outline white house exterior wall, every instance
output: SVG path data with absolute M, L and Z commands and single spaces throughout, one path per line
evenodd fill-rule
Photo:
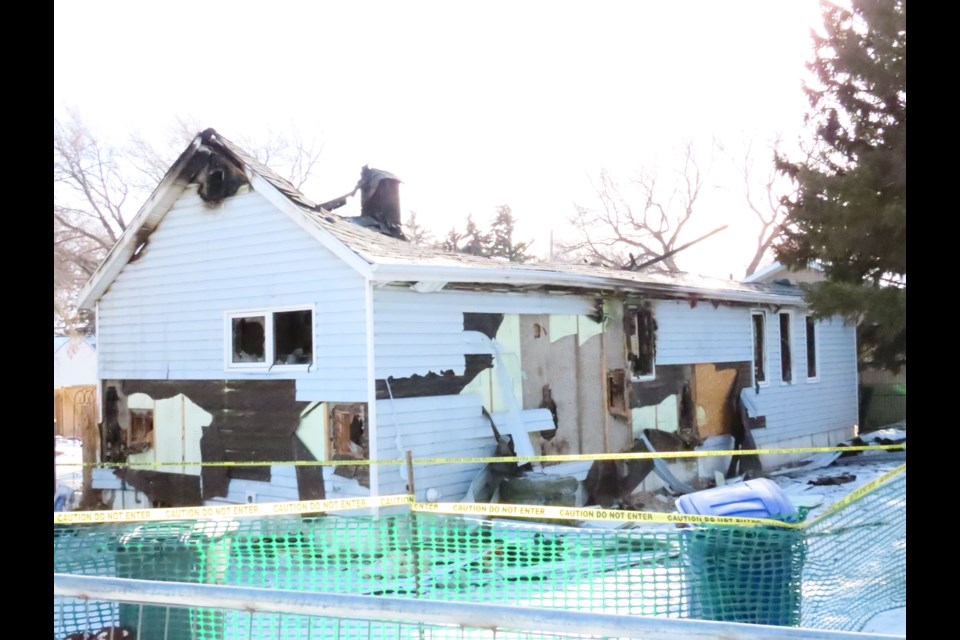
M 782 382 L 780 362 L 780 330 L 777 315 L 772 309 L 766 309 L 767 384 L 760 386 L 759 394 L 751 393 L 758 407 L 758 413 L 766 417 L 766 428 L 752 430 L 757 444 L 774 446 L 793 438 L 843 431 L 849 438 L 857 421 L 857 384 L 855 328 L 844 324 L 840 319 L 828 319 L 817 324 L 819 379 L 808 383 L 805 332 L 805 315 L 802 309 L 783 308 L 778 311 L 791 312 L 793 382 Z M 656 365 L 753 361 L 752 342 L 751 307 L 714 305 L 702 302 L 692 309 L 686 301 L 658 301 L 655 306 L 657 325 Z
M 792 383 L 784 383 L 781 376 L 779 323 L 775 321 L 776 315 L 767 312 L 768 385 L 760 387 L 760 393 L 753 396 L 759 411 L 767 420 L 767 428 L 752 431 L 758 446 L 777 445 L 786 440 L 847 429 L 841 438 L 838 434 L 837 441 L 854 436 L 853 429 L 858 420 L 858 401 L 855 332 L 855 326 L 845 324 L 839 318 L 827 319 L 817 324 L 819 379 L 808 383 L 804 313 L 791 314 L 792 349 L 794 365 Z
M 688 301 L 657 301 L 655 305 L 655 317 L 657 325 L 656 364 L 663 365 L 730 362 L 750 360 L 752 355 L 750 312 L 748 307 L 720 305 L 716 308 L 708 302 L 701 302 L 692 308 Z
M 100 379 L 297 379 L 297 400 L 361 401 L 366 399 L 365 343 L 362 278 L 254 191 L 235 196 L 216 207 L 205 206 L 192 186 L 183 193 L 151 236 L 141 258 L 125 267 L 99 302 Z M 278 372 L 226 370 L 225 363 L 225 312 L 297 305 L 313 306 L 316 362 L 310 371 Z
M 586 315 L 593 310 L 592 301 L 575 296 L 444 291 L 421 294 L 410 289 L 384 288 L 374 290 L 376 378 L 407 377 L 452 369 L 456 375 L 464 372 L 466 354 L 486 354 L 491 352 L 489 344 L 479 332 L 464 333 L 464 313 L 543 314 Z M 402 459 L 407 448 L 413 451 L 415 458 L 493 456 L 496 444 L 488 421 L 482 416 L 483 398 L 476 393 L 451 395 L 379 400 L 376 405 L 377 425 L 377 456 L 383 459 Z M 418 496 L 422 499 L 429 488 L 439 488 L 443 499 L 461 498 L 483 464 L 458 464 L 454 465 L 415 465 L 415 482 Z M 380 493 L 384 495 L 405 491 L 406 484 L 397 465 L 379 465 Z

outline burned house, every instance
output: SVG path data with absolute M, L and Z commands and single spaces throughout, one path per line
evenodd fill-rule
M 409 450 L 416 459 L 487 457 L 497 451 L 494 431 L 511 437 L 518 455 L 621 452 L 646 428 L 674 432 L 691 444 L 742 427 L 736 398 L 748 398 L 750 431 L 758 447 L 826 445 L 852 437 L 857 417 L 855 329 L 839 320 L 813 320 L 796 286 L 752 284 L 578 265 L 516 264 L 417 247 L 401 239 L 396 176 L 368 169 L 357 188 L 372 204 L 369 214 L 350 219 L 310 201 L 287 182 L 213 130 L 199 133 L 170 170 L 81 294 L 81 306 L 97 310 L 102 460 L 161 463 L 156 466 L 98 470 L 94 482 L 110 506 L 184 505 L 396 494 L 406 491 L 406 468 L 398 464 L 351 465 L 354 460 L 401 460 Z M 482 463 L 416 465 L 416 496 L 452 501 L 463 497 Z M 335 465 L 196 466 L 195 462 L 343 461 Z

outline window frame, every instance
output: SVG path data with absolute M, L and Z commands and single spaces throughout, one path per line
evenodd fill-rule
M 751 344 L 752 355 L 751 364 L 751 376 L 753 387 L 765 387 L 770 385 L 768 349 L 768 333 L 766 319 L 767 314 L 765 310 L 759 309 L 752 309 L 750 316 Z M 756 351 L 758 342 L 756 335 L 756 328 L 755 317 L 761 317 L 762 333 L 760 344 L 762 351 L 762 364 L 764 376 L 763 380 L 757 380 L 757 355 Z
M 780 381 L 782 385 L 792 385 L 796 377 L 796 359 L 794 355 L 792 326 L 793 322 L 793 313 L 789 311 L 781 311 L 777 313 L 778 319 L 778 334 L 780 349 Z M 789 369 L 790 379 L 786 380 L 783 376 L 785 370 L 784 363 L 784 353 L 783 318 L 786 317 L 787 321 L 786 325 L 787 329 L 786 344 L 789 360 Z
M 224 313 L 224 368 L 229 371 L 257 371 L 270 372 L 309 371 L 317 361 L 316 346 L 316 314 L 315 305 L 293 305 L 255 308 L 240 310 L 229 310 Z M 275 364 L 276 359 L 274 330 L 275 326 L 274 314 L 287 312 L 308 311 L 310 315 L 310 331 L 311 341 L 310 356 L 311 362 L 296 364 Z M 264 362 L 233 362 L 233 346 L 234 342 L 233 323 L 236 318 L 264 317 Z
M 819 325 L 821 324 L 812 314 L 806 314 L 804 322 L 805 351 L 806 369 L 806 381 L 809 383 L 815 383 L 820 381 L 821 367 L 821 362 L 819 350 Z M 809 355 L 811 351 L 810 344 L 812 331 L 813 350 L 815 374 L 810 377 L 810 362 Z
M 629 380 L 633 382 L 651 381 L 656 379 L 657 324 L 656 315 L 652 306 L 642 303 L 629 303 L 624 306 L 624 315 L 632 324 L 632 333 L 625 332 L 625 346 L 628 366 Z M 649 314 L 652 325 L 650 333 L 651 347 L 650 369 L 649 373 L 635 373 L 634 362 L 640 353 L 634 354 L 631 346 L 632 336 L 636 336 L 639 353 L 639 317 L 641 313 Z

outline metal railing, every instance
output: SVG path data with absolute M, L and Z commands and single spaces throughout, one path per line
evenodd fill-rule
M 325 638 L 356 637 L 355 631 L 341 636 L 339 621 L 344 620 L 377 622 L 395 626 L 379 626 L 377 634 L 367 633 L 367 637 L 400 638 L 405 626 L 412 637 L 502 638 L 509 637 L 558 637 L 643 638 L 647 640 L 729 640 L 733 639 L 794 640 L 888 640 L 899 636 L 658 617 L 592 613 L 484 604 L 415 600 L 387 597 L 337 594 L 101 577 L 54 574 L 54 599 L 75 599 L 81 602 L 106 602 L 140 604 L 139 619 L 143 619 L 143 607 L 167 607 L 165 620 L 170 621 L 170 608 L 197 608 L 243 612 L 250 617 L 246 628 L 250 638 L 265 637 L 254 631 L 253 617 L 262 613 L 271 615 L 279 637 L 286 637 L 281 630 L 284 621 L 275 614 L 305 618 L 308 622 L 306 637 Z M 319 618 L 335 621 L 336 633 L 311 634 L 309 621 Z M 155 640 L 137 630 L 135 640 Z

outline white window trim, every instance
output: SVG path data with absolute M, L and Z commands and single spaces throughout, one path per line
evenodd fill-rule
M 290 305 L 286 306 L 266 307 L 242 310 L 229 310 L 224 313 L 224 366 L 227 371 L 286 372 L 295 371 L 309 371 L 317 363 L 316 342 L 316 316 L 315 305 Z M 312 363 L 302 364 L 271 364 L 275 361 L 273 327 L 273 313 L 289 311 L 309 311 L 311 315 L 311 323 Z M 232 361 L 233 338 L 232 329 L 232 320 L 236 318 L 251 317 L 260 316 L 265 317 L 264 340 L 264 362 L 256 362 L 236 363 Z
M 814 350 L 816 365 L 816 371 L 817 375 L 813 377 L 806 377 L 807 383 L 818 383 L 821 379 L 822 362 L 820 352 L 820 328 L 822 323 L 809 314 L 805 314 L 804 319 L 804 375 L 807 376 L 809 369 L 809 364 L 807 354 L 807 318 L 813 319 L 814 339 Z
M 640 375 L 631 375 L 630 382 L 637 382 L 652 381 L 656 379 L 656 367 L 655 360 L 652 367 L 652 371 L 650 374 Z
M 751 379 L 754 387 L 767 387 L 770 383 L 769 352 L 769 328 L 767 325 L 767 314 L 765 310 L 759 309 L 752 309 L 750 316 L 750 337 L 752 354 L 751 365 Z M 766 375 L 765 380 L 757 382 L 756 377 L 756 368 L 753 364 L 756 362 L 757 356 L 755 349 L 756 345 L 756 341 L 754 335 L 754 322 L 753 318 L 758 315 L 762 317 L 763 331 L 763 368 Z
M 795 347 L 794 324 L 795 313 L 791 311 L 779 311 L 777 314 L 778 339 L 780 363 L 779 370 L 780 382 L 781 386 L 790 386 L 796 382 L 797 378 L 797 352 Z M 788 329 L 789 333 L 788 340 L 790 352 L 790 364 L 791 380 L 787 381 L 783 380 L 783 338 L 781 334 L 780 315 L 788 315 Z M 804 341 L 804 349 L 806 344 Z

